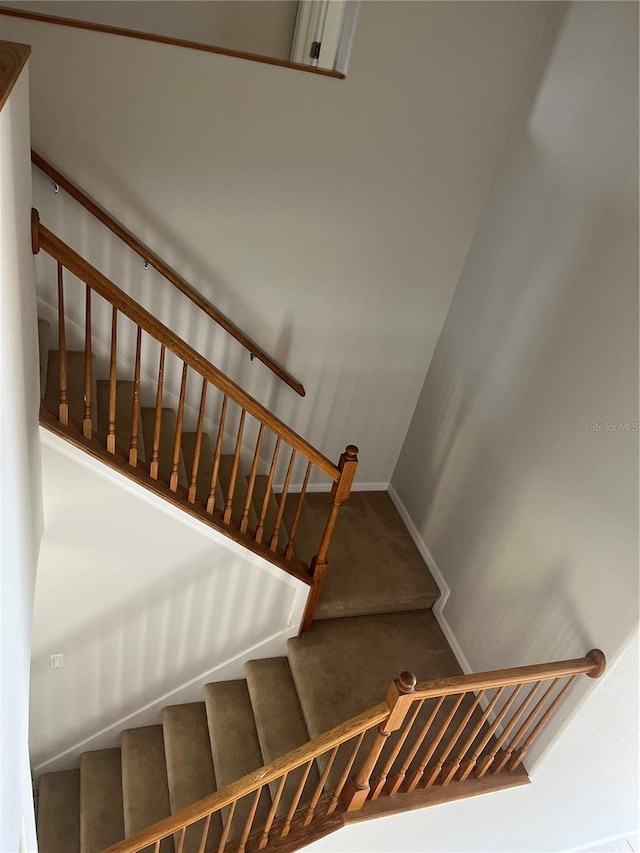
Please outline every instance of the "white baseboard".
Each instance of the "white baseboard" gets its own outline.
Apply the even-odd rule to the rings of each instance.
[[[428,567],[440,591],[440,597],[434,605],[433,610],[434,615],[464,673],[468,674],[474,672],[462,648],[444,614],[444,609],[451,592],[450,588],[444,576],[440,570],[431,552],[410,515],[392,484],[388,484],[388,492],[390,497],[401,517],[411,537]]]

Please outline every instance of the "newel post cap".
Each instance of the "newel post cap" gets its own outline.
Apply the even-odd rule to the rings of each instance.
[[[410,694],[414,692],[417,681],[416,676],[412,673],[404,670],[400,675],[396,682],[398,689],[401,694]]]

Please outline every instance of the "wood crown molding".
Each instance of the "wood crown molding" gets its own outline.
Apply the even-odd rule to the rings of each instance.
[[[31,47],[28,45],[5,41],[0,41],[0,110],[3,108],[19,76],[27,61],[31,52]]]
[[[345,79],[345,75],[337,71],[309,66],[275,58],[216,46],[212,45],[134,30],[83,21],[0,6],[0,15],[22,18],[36,21],[132,38],[222,55],[281,67],[336,79]]]

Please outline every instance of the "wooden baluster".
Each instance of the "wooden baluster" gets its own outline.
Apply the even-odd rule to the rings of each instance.
[[[248,518],[257,472],[257,468],[259,460],[259,454],[264,432],[264,424],[261,423],[259,428],[254,455],[249,477],[246,496],[240,526],[240,531],[246,534],[248,523]]]
[[[155,842],[154,847],[154,853],[160,853],[162,839],[160,839]]]
[[[207,842],[209,829],[212,815],[210,813],[206,818],[204,824],[201,837],[200,843],[198,849],[198,853],[205,853],[206,844]]]
[[[417,717],[424,704],[425,699],[414,702],[414,708],[410,716],[404,726],[400,736],[385,763],[379,777],[375,781],[372,785],[371,790],[370,799],[374,800],[378,798],[384,787],[390,770],[397,758],[401,749],[404,744],[409,733],[411,731]]]
[[[194,503],[196,498],[197,486],[197,478],[200,460],[203,428],[205,411],[207,384],[207,380],[203,379],[199,411],[197,424],[192,467],[188,496],[189,502]]]
[[[279,836],[282,838],[286,837],[289,833],[292,821],[294,816],[304,789],[309,773],[314,762],[314,759],[312,759],[306,763],[305,768],[300,780],[286,817],[284,825]]]
[[[219,470],[224,431],[228,398],[224,395],[221,409],[213,463],[209,494],[207,499],[206,510],[209,514],[213,512],[215,505],[215,489]]]
[[[478,761],[475,774],[475,778],[482,778],[490,768],[493,774],[496,770],[493,766],[497,753],[508,739],[526,709],[539,689],[543,682],[540,681],[535,683],[533,688],[528,695],[523,701],[501,733],[489,754],[483,757]],[[552,689],[558,679],[554,679],[550,688]],[[544,698],[545,698],[549,691],[547,691]]]
[[[258,848],[260,851],[268,844],[270,830],[276,815],[277,811],[284,789],[285,784],[288,777],[288,771],[285,771],[283,776],[282,776],[267,819]]]
[[[392,795],[396,794],[404,781],[410,765],[414,759],[443,704],[445,700],[444,696],[438,699],[432,711],[413,744],[399,771],[390,778],[385,790],[387,794]]]
[[[422,787],[431,787],[439,777],[446,760],[459,739],[476,709],[480,703],[485,692],[484,690],[480,690],[473,701],[457,727],[431,771],[427,776]]]
[[[415,790],[423,776],[428,764],[453,720],[466,694],[467,693],[461,693],[454,703],[451,710],[436,733],[420,762],[417,769],[407,774],[407,780],[405,788],[406,792],[410,792]]]
[[[476,746],[470,758],[465,762],[462,770],[459,774],[458,779],[462,781],[466,780],[471,774],[475,767],[484,749],[491,739],[499,729],[502,723],[516,699],[524,687],[524,684],[519,684],[513,691],[511,695],[479,742]]]
[[[112,312],[112,323],[111,342],[110,361],[109,384],[108,419],[107,439],[106,448],[108,452],[114,454],[116,450],[115,421],[116,421],[116,380],[117,364],[116,360],[117,352],[117,310],[114,305]]]
[[[150,476],[153,480],[158,478],[159,458],[159,450],[161,430],[162,406],[163,389],[165,354],[165,346],[162,344],[160,353],[156,399],[154,419],[154,424],[152,446],[152,453],[150,465]]]
[[[229,836],[237,804],[237,800],[234,800],[230,805],[229,811],[225,820],[219,844],[217,853],[223,853]]]
[[[237,849],[237,853],[244,853],[250,832],[255,816],[259,800],[264,786],[260,786],[255,793],[254,799],[242,833],[239,845]]]
[[[63,268],[61,263],[57,263],[57,270],[58,300],[58,339],[59,361],[59,400],[58,415],[60,423],[68,426],[69,418],[67,375],[66,339],[63,282]]]
[[[184,849],[184,845],[186,832],[186,827],[182,827],[179,834],[178,845],[176,849],[176,853],[183,853]]]
[[[495,706],[504,692],[505,686],[498,688],[490,702],[457,754],[455,759],[448,765],[444,769],[442,784],[446,785],[454,778],[464,757],[465,756],[492,712]]]
[[[276,465],[281,441],[280,437],[277,437],[264,495],[261,508],[260,515],[255,535],[255,541],[261,544],[264,531],[264,524],[271,494]]]
[[[327,810],[327,815],[332,814],[337,807],[341,794],[348,779],[367,730],[364,730],[358,737],[350,756],[332,796],[329,806]]]
[[[169,485],[170,491],[177,492],[179,472],[182,434],[186,389],[188,366],[186,362],[183,362],[183,366],[180,393],[175,432],[171,472]]]
[[[234,455],[232,463],[231,471],[226,503],[224,513],[223,520],[225,524],[229,524],[232,517],[232,504],[235,491],[236,482],[239,464],[243,433],[246,413],[245,409],[242,409],[239,424]]]
[[[551,717],[562,700],[565,694],[578,676],[574,675],[570,677],[532,731],[522,746],[514,751],[513,747],[520,739],[520,731],[524,733],[537,714],[539,709],[534,710],[513,740],[507,751],[510,755],[514,755],[507,765],[507,770],[512,771],[518,767],[533,744]]]
[[[129,454],[129,464],[137,467],[138,457],[139,426],[140,414],[140,383],[142,330],[139,325],[137,330],[135,362],[132,401],[131,432],[131,438]]]
[[[317,554],[313,557],[310,568],[312,582],[300,630],[304,631],[311,627],[316,607],[321,593],[328,564],[328,553],[341,504],[349,497],[358,462],[357,456],[358,448],[353,445],[348,445],[339,462],[340,478],[334,482],[332,488],[333,502]]]
[[[324,770],[317,786],[311,800],[304,818],[302,826],[306,827],[312,822],[319,799],[325,786],[330,772],[336,757],[340,744],[332,749]]]
[[[294,517],[289,535],[289,541],[286,548],[285,555],[286,559],[290,560],[293,555],[294,544],[303,504],[304,499],[311,471],[312,467],[312,463],[310,461],[307,466],[303,482]]]
[[[343,794],[343,804],[346,812],[359,811],[366,801],[370,791],[370,779],[380,756],[390,734],[400,728],[406,716],[413,701],[412,695],[415,691],[416,677],[412,673],[403,672],[397,680],[392,683],[387,693],[386,700],[390,710],[389,715],[379,726],[373,743],[364,761],[355,777],[350,780]]]
[[[92,437],[93,429],[91,413],[92,393],[92,334],[91,305],[92,296],[90,287],[86,284],[85,332],[84,384],[84,405],[83,436],[89,439]]]
[[[296,453],[295,449],[292,450],[279,503],[271,539],[269,547],[271,552],[275,552],[278,542],[279,531],[281,526],[289,487]]]

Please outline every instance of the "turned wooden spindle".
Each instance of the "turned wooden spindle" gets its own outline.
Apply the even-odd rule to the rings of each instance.
[[[137,326],[136,349],[133,386],[132,401],[131,432],[131,437],[129,453],[129,464],[135,467],[138,461],[139,425],[140,413],[140,382],[141,358],[142,328]]]
[[[369,796],[371,776],[391,733],[401,727],[412,703],[415,690],[416,676],[409,672],[403,672],[398,679],[391,684],[386,697],[386,701],[389,708],[389,715],[379,726],[373,743],[356,776],[351,778],[343,793],[342,800],[345,811],[357,811],[361,809]]]
[[[269,834],[280,803],[288,775],[288,771],[285,771],[280,780],[277,791],[272,803],[261,837],[258,848],[260,850],[265,848],[269,840]]]
[[[418,715],[424,704],[425,700],[421,700],[414,702],[413,710],[405,723],[393,749],[384,764],[380,774],[371,785],[371,790],[370,799],[374,800],[379,798],[385,785],[390,770],[397,758],[409,734],[412,729]],[[405,769],[402,778],[404,778]]]
[[[106,448],[108,452],[114,454],[116,450],[116,437],[115,433],[116,411],[117,367],[117,310],[114,305],[112,312],[112,323],[109,378],[108,422]]]
[[[497,771],[494,763],[497,755],[504,743],[508,741],[514,729],[544,682],[539,680],[534,685],[531,691],[524,699],[504,728],[493,745],[491,751],[477,762],[476,769],[474,775],[477,778],[482,778],[490,769],[492,775]],[[542,697],[544,701],[550,690],[552,690],[559,679],[554,679],[549,689]]]
[[[220,840],[217,853],[224,853],[225,848],[228,840],[237,804],[237,800],[234,800],[231,804],[226,818],[224,821],[223,829]]]
[[[178,409],[175,429],[171,471],[169,485],[170,490],[174,492],[177,490],[179,473],[182,433],[184,417],[184,412],[188,367],[187,363],[183,361],[183,366]]]
[[[259,428],[254,455],[248,481],[247,489],[240,526],[240,532],[246,533],[248,525],[248,518],[257,474],[257,470],[259,459],[260,450],[264,432],[264,424],[261,423]]]
[[[415,770],[408,773],[406,777],[405,791],[410,792],[414,790],[422,779],[429,762],[433,756],[446,732],[453,720],[466,694],[462,693],[456,699],[449,713],[433,737],[418,766]]]
[[[160,853],[161,849],[161,843],[162,839],[160,839],[155,842],[154,847],[154,853]]]
[[[206,846],[208,838],[209,829],[212,815],[210,813],[205,819],[202,831],[201,838],[198,849],[197,853],[205,853]]]
[[[404,782],[408,769],[418,752],[427,734],[430,730],[446,698],[440,696],[427,720],[422,727],[410,749],[399,770],[389,780],[385,788],[385,793],[392,795],[396,794]]]
[[[441,782],[444,785],[449,784],[455,777],[460,767],[461,763],[489,717],[493,712],[495,706],[503,694],[505,687],[503,686],[497,689],[493,697],[471,731],[453,760],[444,767]]]
[[[324,770],[307,809],[302,825],[306,827],[313,821],[318,802],[326,784],[330,772],[338,752],[340,745],[336,745],[331,751]]]
[[[91,412],[92,394],[92,332],[91,307],[92,296],[90,287],[86,285],[85,329],[84,377],[84,406],[83,429],[83,437],[91,439],[93,431]]]
[[[207,500],[206,511],[212,514],[215,506],[215,490],[218,478],[223,440],[228,399],[226,395],[223,398],[220,415],[212,469],[209,494]]]
[[[306,764],[295,793],[286,816],[284,824],[280,834],[280,839],[288,836],[293,818],[295,814],[311,769],[315,760],[312,757]]]
[[[243,830],[237,850],[237,853],[245,853],[246,845],[253,823],[257,809],[259,800],[262,793],[262,786],[256,790],[252,804],[247,818]]]
[[[163,344],[160,351],[158,375],[154,420],[153,436],[152,443],[152,452],[150,464],[150,476],[153,480],[158,478],[159,462],[159,452],[161,429],[162,407],[165,355],[165,347]]]
[[[506,717],[515,701],[520,693],[524,689],[524,684],[519,684],[515,688],[496,717],[475,747],[469,759],[463,762],[462,767],[458,775],[458,779],[462,781],[466,780],[474,770],[482,752],[490,741],[500,729],[503,721]]]
[[[242,438],[245,422],[246,410],[243,408],[241,412],[234,453],[231,470],[224,515],[223,520],[225,524],[229,524],[232,517],[232,506],[235,490],[241,450],[242,442]]]
[[[179,832],[178,837],[178,844],[176,849],[176,853],[183,853],[184,849],[185,838],[186,832],[186,827],[183,827],[181,831]]]
[[[195,441],[188,496],[189,503],[194,503],[196,498],[197,486],[197,478],[199,467],[201,451],[207,388],[207,380],[203,378]]]
[[[427,774],[424,780],[423,787],[431,787],[436,781],[441,774],[444,765],[449,755],[455,746],[481,701],[486,691],[482,690],[478,693],[452,735],[435,763],[433,768]]]
[[[69,414],[67,376],[66,338],[63,281],[63,267],[61,263],[57,263],[57,270],[58,300],[58,339],[59,361],[59,402],[58,415],[60,423],[64,425],[68,425],[69,419]]]
[[[312,467],[312,463],[310,461],[307,466],[299,498],[297,503],[293,521],[289,533],[289,540],[285,552],[285,559],[290,560],[293,554],[295,539],[300,518],[304,499],[309,480]]]
[[[266,486],[259,517],[258,523],[255,534],[255,541],[261,544],[264,532],[264,525],[271,493],[281,441],[281,437],[277,437],[271,463]]]
[[[338,806],[342,792],[349,778],[350,774],[366,733],[366,730],[360,733],[352,750],[347,763],[341,775],[337,785],[334,791],[329,805],[327,811],[327,815],[332,814]]]
[[[271,552],[275,552],[278,542],[279,533],[282,522],[286,501],[296,455],[295,449],[292,450],[279,503],[269,548]]]
[[[301,626],[301,632],[311,627],[315,611],[322,589],[328,565],[328,552],[334,532],[341,504],[346,501],[350,494],[358,463],[358,448],[354,445],[348,445],[340,458],[338,467],[339,471],[339,477],[332,485],[332,504],[326,524],[317,553],[313,558],[310,567],[312,582]]]

